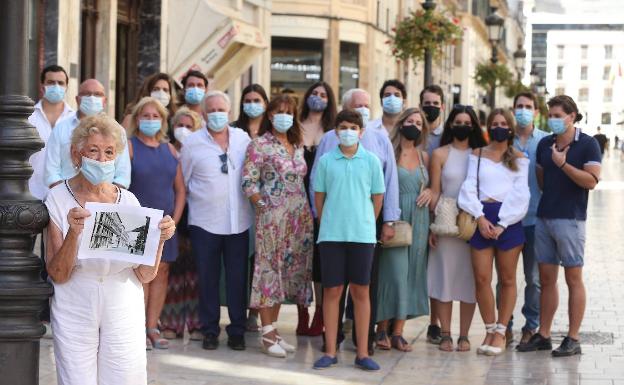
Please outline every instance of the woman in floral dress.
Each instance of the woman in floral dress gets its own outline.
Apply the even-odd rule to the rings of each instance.
[[[313,223],[304,185],[304,179],[307,170],[302,143],[302,134],[297,117],[295,100],[286,95],[279,95],[268,104],[266,117],[270,122],[270,130],[261,128],[258,138],[254,139],[248,148],[243,173],[243,189],[256,209],[256,256],[252,284],[250,307],[259,309],[262,326],[262,340],[265,353],[278,357],[285,357],[287,352],[294,352],[295,348],[283,340],[275,327],[281,304],[286,301],[307,307],[311,301],[311,270],[313,243]]]

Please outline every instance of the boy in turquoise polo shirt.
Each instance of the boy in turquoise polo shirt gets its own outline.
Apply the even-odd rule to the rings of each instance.
[[[337,363],[336,352],[336,344],[339,304],[345,282],[349,282],[351,295],[354,301],[357,344],[357,355],[354,365],[365,370],[379,370],[379,365],[368,356],[368,329],[370,314],[369,285],[376,238],[376,220],[382,207],[385,188],[382,168],[379,159],[359,145],[359,140],[363,132],[361,115],[356,111],[347,109],[340,112],[336,119],[335,132],[339,139],[339,146],[321,157],[316,170],[314,187],[315,191],[315,200],[320,226],[318,240],[321,262],[321,274],[323,290],[323,312],[325,328],[326,354],[314,364],[314,369],[325,369]]]

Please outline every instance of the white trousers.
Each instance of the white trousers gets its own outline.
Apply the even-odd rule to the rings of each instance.
[[[145,321],[143,289],[132,269],[128,268],[117,274],[99,277],[75,270],[67,283],[54,285],[54,295],[51,302],[51,323],[53,331],[54,345],[58,385],[143,385],[147,383],[145,332]]]

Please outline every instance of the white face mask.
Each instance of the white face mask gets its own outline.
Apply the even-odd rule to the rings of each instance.
[[[174,132],[174,136],[178,142],[182,143],[186,137],[187,137],[193,132],[187,128],[187,127],[182,126],[178,126],[180,127],[175,127]]]
[[[153,98],[157,100],[165,107],[167,107],[170,102],[171,97],[170,94],[163,90],[158,90],[156,91],[152,91],[150,95]]]

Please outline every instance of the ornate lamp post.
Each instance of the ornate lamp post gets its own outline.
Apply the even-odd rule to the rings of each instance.
[[[29,61],[28,40],[30,13],[34,6],[33,0],[0,0],[0,34],[4,37],[0,43],[1,52],[9,54],[0,55],[0,382],[4,384],[38,385],[39,365],[39,339],[45,331],[38,318],[45,302],[52,293],[52,287],[40,279],[41,261],[32,253],[34,237],[48,223],[48,213],[42,202],[34,199],[28,191],[28,179],[32,173],[28,160],[31,154],[42,148],[43,144],[36,131],[27,119],[33,111],[33,101],[27,95],[28,91]]]
[[[425,87],[430,85],[433,83],[432,76],[432,54],[430,49],[426,49],[425,52],[424,76],[424,83]],[[421,5],[426,12],[430,12],[434,10],[437,4],[432,0],[427,0]]]
[[[504,19],[496,13],[496,9],[492,7],[492,13],[485,18],[485,23],[487,27],[488,32],[488,36],[492,49],[492,53],[491,60],[492,64],[496,64],[498,61],[498,42],[502,39],[502,35],[504,27]],[[493,108],[495,107],[496,92],[496,87],[494,84],[490,97],[490,107]]]
[[[519,47],[517,51],[513,53],[515,67],[517,72],[518,80],[519,81],[521,81],[524,71],[525,62],[526,58],[526,52],[523,48]]]

